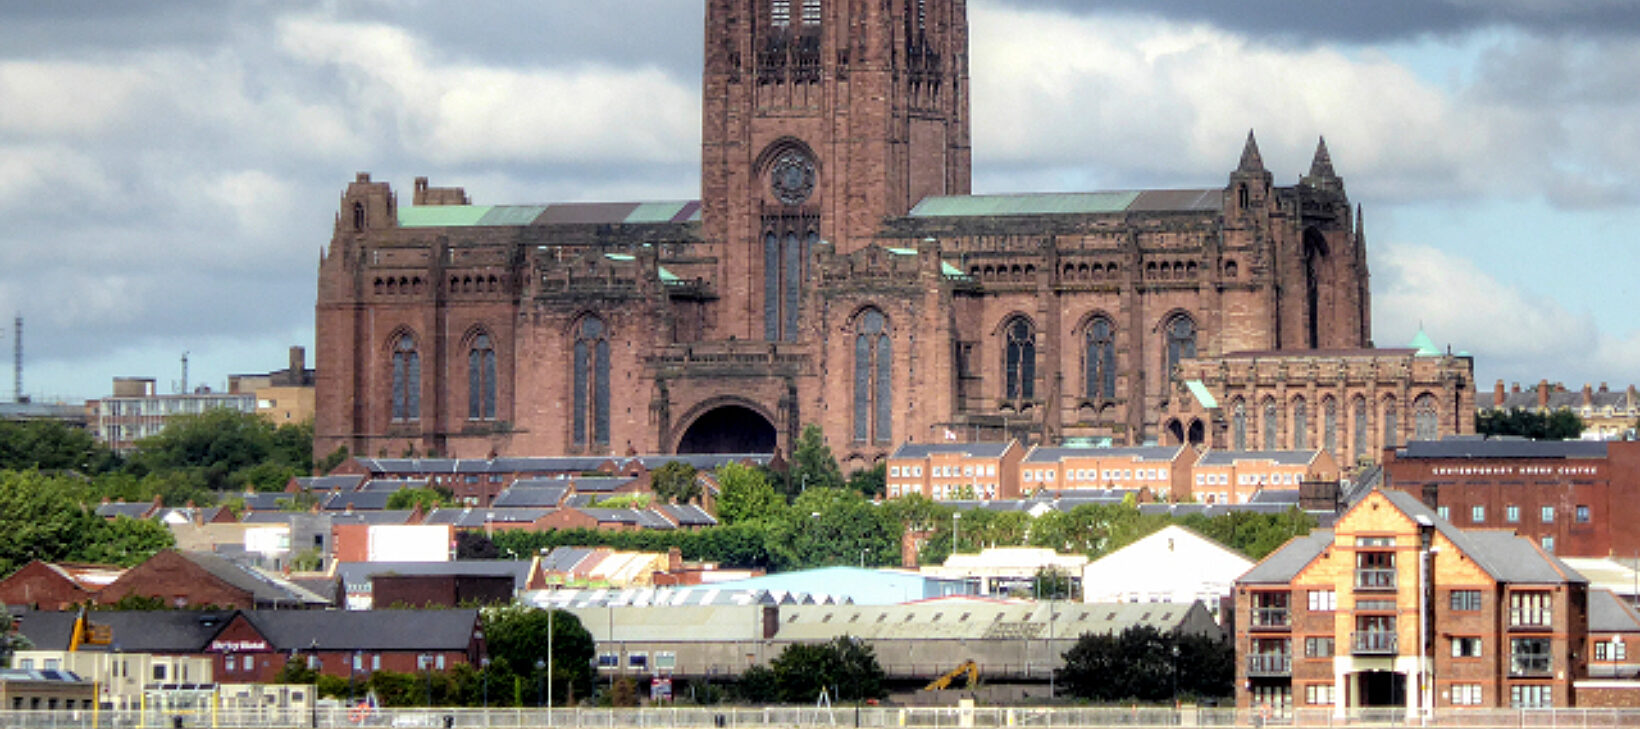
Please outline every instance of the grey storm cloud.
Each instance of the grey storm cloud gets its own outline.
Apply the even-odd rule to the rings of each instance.
[[[1436,35],[1451,35],[1488,27],[1507,26],[1551,34],[1633,35],[1640,30],[1640,4],[1632,0],[1380,0],[1373,2],[1307,2],[1287,0],[995,0],[1004,5],[1022,8],[1052,8],[1078,14],[1105,14],[1116,12],[1165,18],[1176,21],[1206,23],[1261,40],[1291,44],[1350,43],[1378,43]]]

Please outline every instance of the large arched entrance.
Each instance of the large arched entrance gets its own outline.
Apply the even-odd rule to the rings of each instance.
[[[703,413],[687,428],[679,442],[677,450],[678,454],[772,453],[777,445],[777,432],[773,424],[760,413],[742,405],[723,405]]]

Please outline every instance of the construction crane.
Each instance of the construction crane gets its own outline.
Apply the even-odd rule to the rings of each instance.
[[[925,691],[943,690],[949,687],[956,678],[966,675],[966,688],[972,689],[977,686],[979,678],[979,670],[975,661],[967,660],[924,687]]]
[[[83,645],[110,645],[112,641],[112,627],[108,625],[100,625],[92,623],[88,618],[86,608],[82,606],[74,623],[68,652],[75,652]]]

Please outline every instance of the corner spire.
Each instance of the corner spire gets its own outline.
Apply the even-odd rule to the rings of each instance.
[[[1253,131],[1250,129],[1246,140],[1237,171],[1242,172],[1264,172],[1265,168]]]
[[[1336,175],[1324,137],[1320,137],[1312,162],[1309,174],[1311,178],[1335,178]]]

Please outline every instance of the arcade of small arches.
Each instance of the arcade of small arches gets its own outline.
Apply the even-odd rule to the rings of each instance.
[[[1400,444],[1403,440],[1400,428],[1402,409],[1393,395],[1378,399],[1376,423],[1382,438],[1374,442],[1373,416],[1365,396],[1353,396],[1347,409],[1342,409],[1338,398],[1329,395],[1321,398],[1317,423],[1312,423],[1310,405],[1304,396],[1295,396],[1280,405],[1275,397],[1264,397],[1256,409],[1250,408],[1247,398],[1237,397],[1229,402],[1229,448],[1236,450],[1290,450],[1301,451],[1321,449],[1337,454],[1347,438],[1353,454],[1359,458],[1377,448]],[[1413,427],[1412,440],[1435,440],[1440,438],[1439,406],[1436,394],[1425,392],[1413,398],[1410,411]],[[1171,418],[1162,426],[1170,445],[1181,444],[1204,445],[1207,439],[1206,426],[1200,418]]]

